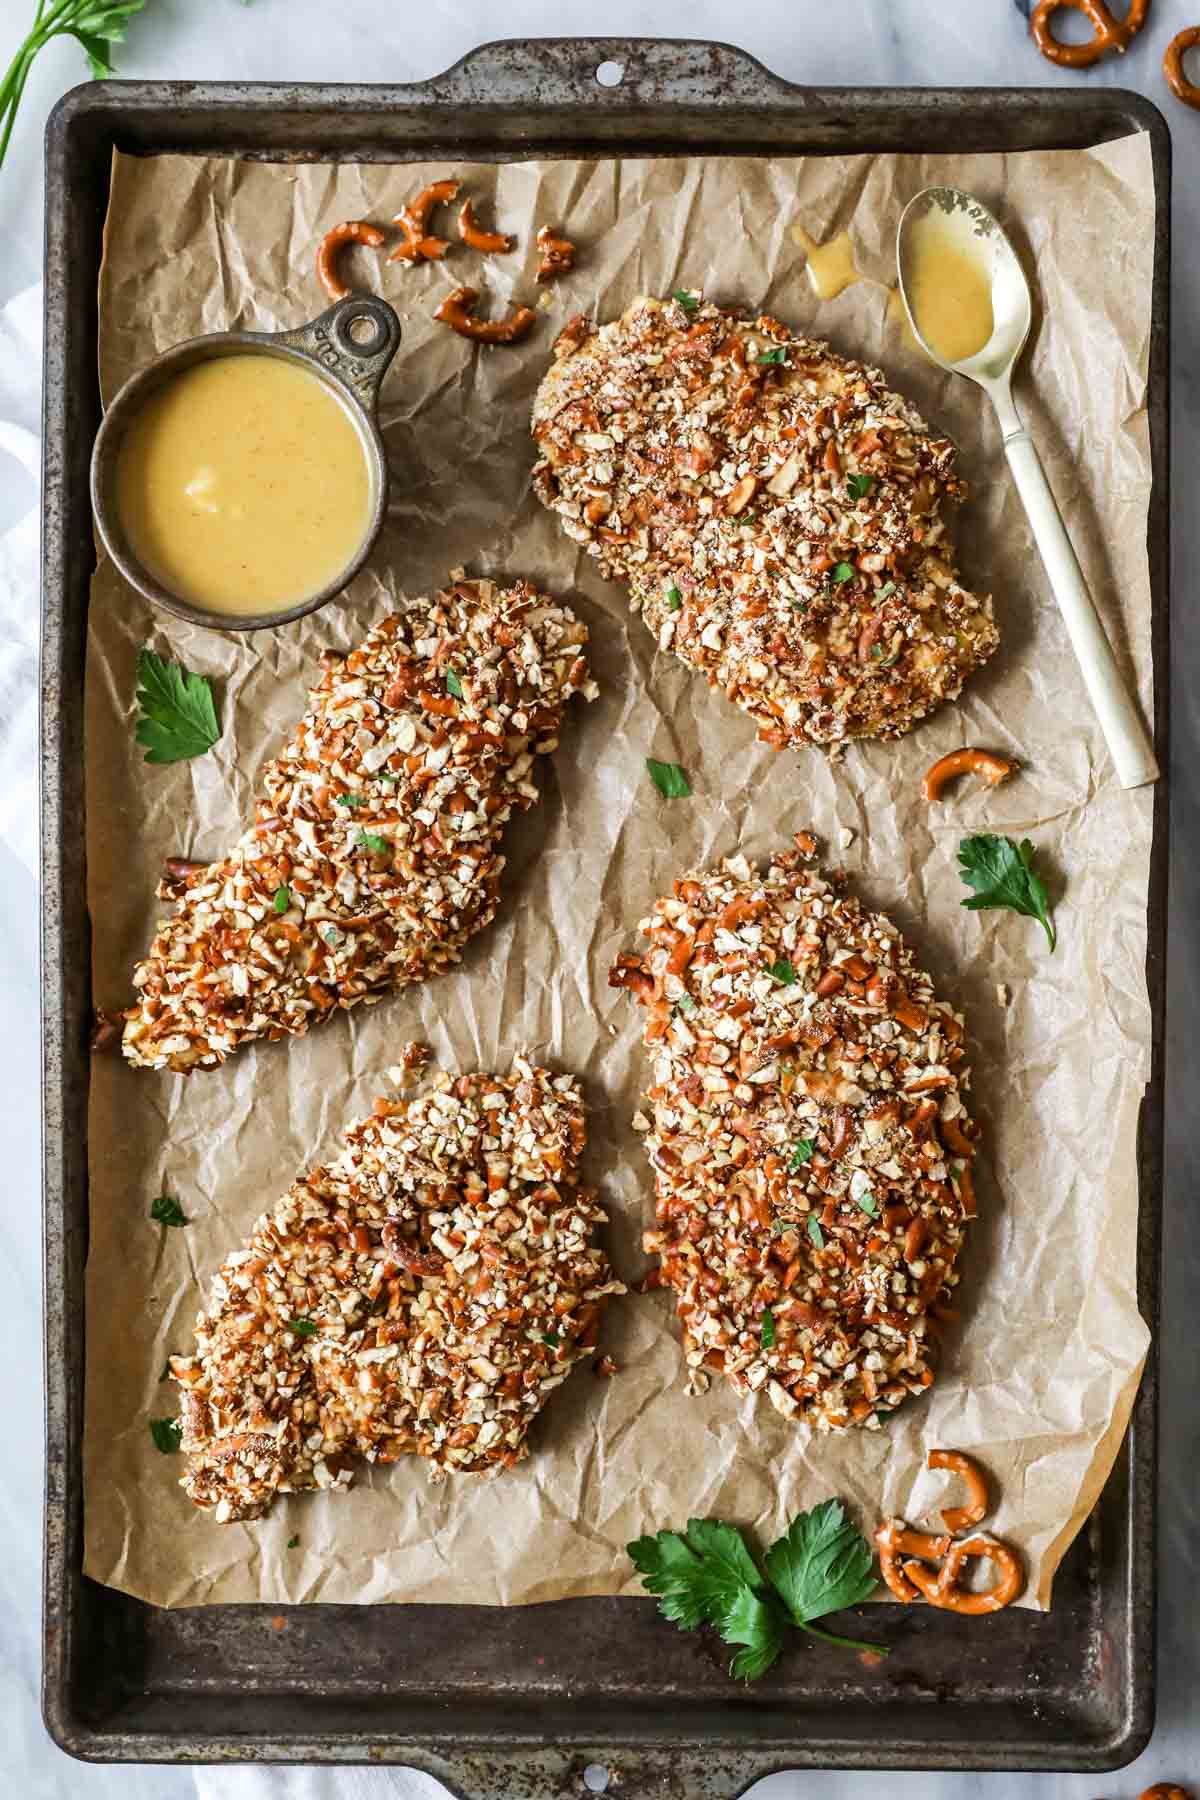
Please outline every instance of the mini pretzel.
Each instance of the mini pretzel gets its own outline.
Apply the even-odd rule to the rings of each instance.
[[[949,1536],[936,1536],[911,1530],[902,1520],[891,1518],[882,1522],[875,1531],[874,1539],[879,1551],[880,1568],[883,1579],[894,1596],[903,1603],[911,1603],[919,1597],[918,1590],[896,1566],[896,1556],[900,1554],[939,1564],[950,1548]],[[919,1563],[905,1563],[905,1575],[913,1568],[923,1566]]]
[[[1176,1784],[1161,1782],[1148,1788],[1139,1796],[1139,1800],[1194,1800],[1189,1791]]]
[[[351,290],[340,278],[335,267],[337,253],[345,243],[354,242],[378,249],[384,242],[384,233],[367,222],[351,220],[337,225],[328,232],[318,247],[316,260],[317,276],[332,302],[349,298]]]
[[[405,239],[389,256],[388,261],[403,260],[409,262],[442,259],[449,247],[448,241],[427,234],[428,217],[436,205],[453,201],[459,192],[460,183],[451,179],[443,179],[430,184],[396,214],[393,222],[401,228]]]
[[[1123,21],[1115,19],[1103,0],[1041,0],[1031,17],[1031,30],[1039,51],[1049,60],[1061,66],[1077,68],[1090,67],[1096,63],[1110,50],[1123,54],[1144,24],[1150,0],[1131,0],[1128,13]],[[1051,20],[1058,11],[1068,6],[1083,13],[1093,25],[1094,37],[1082,44],[1063,44],[1051,32]]]
[[[523,339],[535,323],[536,315],[531,309],[520,305],[504,320],[478,320],[471,315],[479,297],[478,290],[467,286],[460,286],[449,293],[435,311],[434,318],[451,326],[458,334],[476,341],[490,343],[512,343]]]
[[[575,246],[572,241],[554,234],[547,225],[543,225],[537,230],[536,241],[541,257],[536,274],[536,280],[542,284],[569,270],[574,266]]]
[[[989,1536],[980,1535],[952,1542],[939,1572],[935,1575],[919,1561],[911,1560],[904,1563],[903,1572],[933,1606],[968,1616],[977,1616],[1004,1609],[1019,1595],[1025,1581],[1019,1558],[1009,1545]],[[959,1588],[957,1584],[964,1561],[969,1557],[990,1559],[999,1570],[999,1579],[991,1589],[983,1593],[975,1593]]]
[[[967,1486],[969,1498],[967,1506],[943,1509],[942,1518],[948,1532],[956,1534],[981,1523],[988,1510],[988,1492],[986,1478],[982,1470],[964,1453],[955,1450],[931,1449],[927,1457],[927,1469],[950,1469],[962,1476]]]
[[[1013,773],[1017,766],[1013,760],[996,753],[972,747],[967,747],[948,753],[933,764],[926,773],[922,782],[922,798],[931,803],[941,800],[944,787],[953,779],[966,772],[976,773],[990,786],[996,786]]]
[[[1186,52],[1200,42],[1200,26],[1193,26],[1178,33],[1167,46],[1163,61],[1163,72],[1169,87],[1176,97],[1192,108],[1200,109],[1200,88],[1188,79],[1183,68],[1183,58]]]
[[[484,254],[511,252],[516,240],[506,233],[485,231],[476,221],[472,201],[468,197],[459,211],[457,224],[460,238],[472,248]]]

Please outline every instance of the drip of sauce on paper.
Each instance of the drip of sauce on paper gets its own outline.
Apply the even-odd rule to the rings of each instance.
[[[373,487],[366,452],[348,409],[316,374],[283,358],[245,352],[198,363],[165,383],[134,419],[119,453],[116,483],[117,512],[131,548],[146,570],[175,595],[209,611],[246,616],[275,612],[300,603],[330,584],[352,560],[368,531]]]
[[[843,231],[824,245],[820,245],[800,224],[791,227],[792,238],[806,254],[809,279],[818,298],[828,300],[835,298],[856,282],[864,278],[855,262],[853,245],[848,232]]]
[[[918,219],[913,227],[911,261],[905,272],[909,303],[918,331],[934,354],[946,363],[958,363],[981,351],[993,334],[994,322],[991,293],[990,255],[987,246],[964,240],[962,229],[951,216],[932,210]]]

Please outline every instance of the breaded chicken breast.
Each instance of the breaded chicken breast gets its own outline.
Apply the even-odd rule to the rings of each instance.
[[[563,332],[534,404],[535,492],[611,577],[622,582],[661,646],[697,669],[760,722],[759,736],[778,746],[814,743],[832,749],[855,737],[896,737],[961,689],[965,678],[991,655],[999,641],[989,602],[959,584],[944,512],[964,494],[951,441],[931,433],[913,406],[888,388],[883,375],[765,317],[746,321],[716,307],[641,299],[618,320],[596,329],[580,317]]]
[[[133,976],[139,1001],[123,1017],[123,1054],[135,1065],[184,1071],[215,1066],[247,1041],[300,1033],[334,1011],[437,974],[458,960],[464,944],[494,916],[504,859],[498,848],[509,817],[537,801],[534,760],[555,750],[565,702],[576,692],[595,695],[584,656],[587,629],[567,608],[527,586],[456,579],[446,592],[382,619],[358,648],[326,670],[292,739],[264,769],[256,821],[226,857],[163,883],[158,893],[177,902]]]
[[[693,1391],[721,1373],[741,1392],[765,1392],[781,1413],[827,1431],[868,1424],[932,1382],[938,1308],[954,1288],[965,1224],[976,1213],[971,1168],[977,1137],[962,1098],[968,1080],[961,1019],[934,991],[892,922],[866,909],[795,851],[758,872],[741,857],[677,882],[642,926],[649,950],[621,958],[609,977],[646,1007],[644,1038],[651,1061],[648,1116],[637,1117],[655,1177],[657,1221],[644,1246],[661,1260],[659,1281],[675,1290]]]
[[[431,1092],[413,1099],[378,1101],[373,1116],[348,1129],[337,1161],[303,1175],[219,1270],[197,1324],[195,1354],[170,1359],[183,1396],[183,1447],[190,1465],[182,1486],[221,1522],[262,1515],[278,1493],[348,1485],[358,1458],[387,1464],[410,1452],[429,1459],[432,1474],[502,1469],[524,1458],[532,1421],[575,1364],[592,1355],[607,1298],[624,1291],[590,1236],[604,1217],[593,1193],[578,1186],[577,1165],[586,1134],[577,1083],[517,1059],[509,1075],[440,1076]]]

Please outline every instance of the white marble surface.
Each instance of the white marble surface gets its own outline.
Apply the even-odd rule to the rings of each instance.
[[[1162,1551],[1159,1724],[1151,1748],[1133,1769],[1113,1777],[799,1775],[774,1777],[755,1790],[756,1800],[965,1800],[1093,1800],[1099,1792],[1123,1800],[1157,1779],[1200,1782],[1200,1509],[1196,1489],[1200,1428],[1200,1336],[1195,1325],[1200,1256],[1193,1233],[1197,1079],[1199,836],[1192,760],[1200,750],[1200,640],[1193,618],[1200,522],[1191,487],[1200,452],[1200,394],[1195,296],[1200,279],[1200,117],[1173,102],[1158,74],[1163,46],[1198,14],[1190,0],[1154,0],[1149,25],[1130,54],[1082,77],[1054,70],[1033,51],[1014,0],[741,0],[736,8],[706,0],[555,0],[511,0],[501,9],[465,0],[318,0],[152,0],[119,59],[124,74],[141,77],[405,80],[432,75],[479,42],[498,36],[646,33],[734,40],[795,82],[947,85],[1123,83],[1148,93],[1168,114],[1175,150],[1174,256],[1175,572],[1173,789],[1175,934],[1171,948],[1169,1130],[1163,1330]],[[0,1207],[0,1381],[10,1449],[0,1462],[0,1792],[42,1800],[178,1800],[198,1794],[205,1800],[393,1800],[433,1790],[397,1774],[92,1768],[72,1763],[47,1741],[38,1715],[41,1443],[37,1093],[37,931],[34,881],[15,856],[0,844],[0,1116],[6,1175]],[[29,83],[13,147],[0,177],[0,303],[39,276],[41,249],[41,127],[54,98],[81,77],[81,52],[65,39],[44,53]],[[0,452],[0,530],[30,504],[26,476]],[[26,28],[35,0],[0,0],[0,65]],[[36,416],[37,370],[31,366],[23,406],[30,424]],[[35,806],[32,770],[4,767],[3,781],[24,783]]]

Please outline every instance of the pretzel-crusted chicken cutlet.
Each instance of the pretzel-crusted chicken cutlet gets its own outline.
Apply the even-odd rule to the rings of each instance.
[[[226,1258],[196,1326],[196,1354],[171,1358],[171,1372],[183,1391],[183,1447],[191,1466],[182,1484],[195,1502],[223,1521],[259,1517],[280,1492],[348,1486],[356,1458],[387,1464],[410,1452],[430,1459],[432,1476],[508,1468],[525,1457],[531,1422],[576,1363],[592,1355],[607,1297],[624,1291],[590,1236],[605,1216],[593,1193],[578,1186],[577,1165],[586,1134],[578,1084],[517,1058],[509,1075],[438,1076],[432,1091],[413,1099],[376,1102],[375,1115],[349,1128],[338,1159],[303,1176],[255,1227],[246,1248]]]
[[[466,941],[494,916],[504,859],[497,848],[509,817],[536,802],[533,762],[556,748],[564,704],[576,691],[595,696],[584,653],[588,630],[567,608],[521,584],[502,589],[490,582],[455,579],[448,591],[384,618],[357,648],[327,669],[294,736],[264,770],[255,821],[227,857],[160,885],[159,896],[178,902],[133,976],[139,1002],[124,1015],[123,1050],[132,1064],[183,1071],[215,1066],[246,1041],[297,1034],[333,1012],[440,972],[458,960]]]
[[[648,1116],[637,1115],[656,1182],[656,1224],[644,1247],[662,1259],[650,1282],[675,1289],[692,1392],[704,1390],[715,1371],[742,1393],[765,1391],[779,1412],[827,1431],[867,1423],[930,1384],[939,1310],[954,1286],[965,1223],[976,1213],[972,1169],[977,1133],[963,1105],[967,1082],[962,1021],[934,991],[895,927],[806,862],[813,840],[801,833],[801,851],[779,855],[761,875],[740,857],[678,882],[641,927],[651,946],[642,956],[622,956],[609,975],[611,985],[627,988],[646,1009],[644,1039],[652,1063]]]
[[[534,403],[535,492],[610,577],[628,583],[631,600],[659,641],[751,714],[770,744],[838,746],[851,737],[897,737],[960,688],[999,643],[990,602],[960,586],[942,507],[964,495],[950,440],[932,435],[912,405],[888,389],[881,374],[769,319],[744,320],[713,306],[640,299],[618,320],[595,330],[582,315],[566,327]]]

